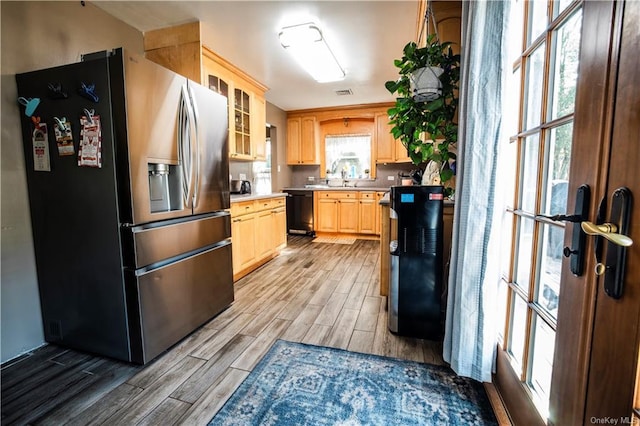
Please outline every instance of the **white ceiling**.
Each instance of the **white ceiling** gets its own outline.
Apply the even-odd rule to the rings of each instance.
[[[398,73],[392,62],[401,57],[403,45],[414,39],[418,2],[414,0],[370,1],[326,1],[94,1],[95,5],[142,32],[176,25],[197,20],[201,22],[203,44],[268,87],[267,101],[286,111],[310,108],[383,102],[391,102],[395,98],[383,87],[386,80],[396,80]],[[331,83],[317,83],[297,65],[279,43],[278,32],[282,26],[313,21],[322,28],[324,36],[347,74],[344,80]],[[352,89],[353,95],[337,96],[335,90]]]

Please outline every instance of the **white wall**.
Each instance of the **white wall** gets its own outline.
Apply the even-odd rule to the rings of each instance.
[[[1,183],[1,235],[1,270],[0,281],[1,299],[0,362],[4,362],[44,343],[32,239],[19,117],[20,110],[17,101],[15,74],[79,61],[81,54],[121,47],[143,54],[142,34],[87,2],[83,7],[80,1],[60,2],[11,2],[2,0],[0,4],[1,26],[1,89],[0,93],[1,147],[0,177]]]
[[[282,188],[290,186],[291,174],[291,166],[287,166],[286,157],[287,113],[271,103],[266,102],[266,121],[272,126],[272,191],[279,192]]]

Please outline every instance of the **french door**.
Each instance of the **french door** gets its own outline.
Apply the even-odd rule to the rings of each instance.
[[[605,204],[611,211],[611,193],[621,185],[640,195],[639,151],[638,80],[638,2],[586,1],[512,1],[511,37],[521,36],[522,43],[515,52],[509,92],[515,95],[505,117],[511,125],[510,149],[516,178],[505,220],[512,255],[503,259],[503,289],[505,327],[500,340],[496,382],[516,424],[587,424],[593,419],[630,418],[638,356],[640,300],[640,246],[626,248],[627,261],[623,298],[613,299],[603,292],[603,278],[595,275],[594,241],[588,238],[579,255],[573,245],[574,225],[553,219],[554,215],[574,213],[580,185],[588,185],[591,196],[586,199],[585,219],[595,222],[600,200],[606,196]],[[573,259],[582,255],[585,263],[581,271],[577,271]],[[640,232],[637,209],[630,221],[636,218],[635,233]]]

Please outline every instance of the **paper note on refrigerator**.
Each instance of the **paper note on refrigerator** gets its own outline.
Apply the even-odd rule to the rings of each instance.
[[[51,171],[48,141],[48,132],[46,123],[38,123],[35,124],[35,128],[32,135],[33,156],[34,162],[34,171]]]

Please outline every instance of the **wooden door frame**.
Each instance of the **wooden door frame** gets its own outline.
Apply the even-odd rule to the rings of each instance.
[[[623,299],[615,300],[604,294],[602,277],[597,277],[594,272],[593,240],[588,242],[585,274],[580,277],[572,276],[565,267],[563,271],[554,366],[554,370],[552,380],[549,425],[601,423],[613,418],[619,421],[631,415],[638,355],[640,300],[637,281],[640,274],[637,263],[629,259],[627,263],[626,294]],[[624,9],[632,10],[623,2],[588,2],[584,3],[583,37],[581,48],[580,83],[577,95],[574,128],[574,137],[580,144],[580,150],[572,157],[569,211],[572,211],[576,186],[586,182],[592,189],[590,219],[595,220],[598,205],[604,196],[607,201],[607,210],[610,210],[611,193],[620,186],[632,185],[638,193],[637,178],[631,177],[638,171],[628,169],[639,156],[638,142],[624,140],[618,133],[625,132],[636,137],[640,128],[633,113],[637,114],[637,100],[640,96],[637,52],[628,53],[621,49],[622,37],[625,31],[632,32],[622,24]],[[636,206],[632,221],[636,226],[635,237],[639,235],[637,225],[640,221],[640,214]],[[639,19],[638,6],[633,3],[634,19]],[[571,229],[567,228],[565,244],[571,240]],[[638,35],[632,34],[631,39],[637,47]],[[632,19],[627,16],[624,21],[631,23]]]
[[[575,207],[575,195],[580,184],[588,184],[592,191],[589,218],[594,221],[601,198],[616,189],[607,187],[608,183],[610,144],[613,127],[613,109],[615,98],[617,62],[619,34],[615,32],[621,25],[620,5],[614,1],[584,1],[583,6],[583,16],[579,72],[573,127],[573,141],[567,212],[573,212]],[[591,356],[598,290],[602,285],[593,272],[595,265],[592,239],[588,239],[584,274],[578,278],[571,273],[568,259],[563,259],[552,382],[550,392],[549,425],[586,424],[590,415],[587,411],[587,399]],[[498,347],[497,372],[493,379],[515,424],[540,425],[546,424],[535,408],[526,389],[513,373],[507,355]],[[571,246],[572,226],[566,226],[564,245]],[[637,350],[631,355],[637,357]]]
[[[605,142],[610,131],[610,120],[609,113],[613,89],[609,77],[611,63],[610,50],[612,26],[615,9],[615,2],[584,1],[583,14],[579,83],[577,89],[574,122],[574,146],[579,149],[572,149],[571,173],[567,211],[573,213],[575,206],[575,195],[579,186],[585,184],[590,186],[592,193],[589,218],[595,220],[599,202],[606,188],[606,169],[608,165],[603,159],[609,157],[609,144]],[[573,366],[573,368],[554,368],[550,393],[549,424],[563,425],[568,424],[582,424],[583,420],[591,343],[591,335],[594,317],[596,277],[592,272],[595,266],[593,254],[593,239],[588,239],[585,272],[578,278],[570,272],[567,258],[563,263],[559,301],[558,320],[554,361],[554,366]],[[565,233],[565,246],[571,246],[572,227],[567,227]]]
[[[631,423],[640,339],[640,248],[640,212],[637,201],[640,194],[640,183],[637,167],[640,162],[640,76],[638,69],[640,65],[640,4],[634,0],[618,4],[614,18],[612,51],[611,84],[616,89],[611,98],[610,131],[607,135],[610,147],[607,187],[603,196],[607,196],[608,214],[611,210],[611,194],[618,188],[627,186],[636,197],[636,206],[632,206],[629,235],[637,243],[626,250],[627,260],[624,283],[623,296],[619,299],[613,299],[604,293],[602,276],[598,281],[595,311],[584,418],[585,423],[599,423],[615,418],[619,423]],[[611,245],[605,248],[605,256]]]

